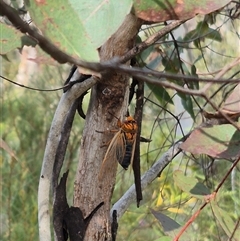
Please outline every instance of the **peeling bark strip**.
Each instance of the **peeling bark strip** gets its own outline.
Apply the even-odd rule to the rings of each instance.
[[[56,189],[56,197],[53,208],[53,222],[55,233],[56,233],[57,241],[67,241],[69,235],[70,241],[83,241],[85,236],[86,230],[88,226],[90,221],[94,215],[97,211],[104,203],[102,202],[90,213],[88,217],[84,218],[82,211],[77,207],[69,207],[66,196],[66,183],[68,175],[68,171],[66,171],[61,179],[59,184]]]
[[[95,241],[105,241],[112,240],[110,218],[111,198],[115,183],[117,167],[117,162],[112,162],[110,169],[107,174],[101,182],[98,181],[99,170],[107,148],[100,147],[111,139],[111,135],[103,135],[96,132],[96,130],[102,130],[113,129],[116,125],[117,120],[108,112],[113,114],[121,119],[126,114],[128,102],[129,85],[127,76],[113,71],[107,71],[102,73],[102,79],[92,89],[90,102],[86,118],[85,126],[81,142],[79,161],[74,190],[74,206],[80,208],[84,214],[89,213],[92,208],[97,205],[99,201],[104,201],[104,205],[93,218],[87,231],[85,239]],[[133,47],[136,36],[143,21],[137,19],[134,15],[129,14],[116,33],[101,47],[100,52],[101,61],[106,61],[117,56],[121,57]]]
[[[57,241],[63,241],[67,240],[66,237],[67,237],[66,226],[64,226],[63,221],[64,217],[67,212],[69,208],[69,206],[67,202],[66,193],[66,183],[68,175],[68,171],[65,173],[64,173],[62,178],[61,179],[59,184],[56,189],[56,196],[55,201],[53,207],[53,224],[55,232],[57,239]]]
[[[112,241],[116,241],[117,232],[118,228],[117,214],[117,210],[114,210],[112,214],[112,222],[111,227]]]
[[[66,228],[68,232],[70,240],[71,241],[83,241],[84,239],[87,228],[93,216],[97,211],[104,203],[102,201],[89,215],[88,217],[84,219],[82,212],[79,208],[75,207],[70,207],[64,216],[63,224],[66,224]],[[67,238],[64,240],[67,241]]]
[[[136,144],[133,162],[134,182],[135,182],[136,194],[137,207],[139,207],[140,203],[140,202],[143,198],[142,196],[141,177],[140,158],[140,138],[141,130],[142,118],[143,110],[144,90],[144,83],[138,81],[138,86],[136,94],[136,101],[135,114],[134,119],[135,117],[138,126],[138,130],[136,138]]]
[[[71,130],[78,103],[78,99],[74,101],[74,102],[70,108],[69,113],[68,113],[63,125],[62,129],[58,146],[56,152],[53,168],[52,179],[52,184],[53,194],[54,200],[56,197],[56,189],[58,185],[59,176],[64,160],[70,135]]]
[[[71,79],[75,71],[79,71],[78,70],[76,65],[73,65],[73,66],[68,77],[65,82],[64,85],[63,91],[64,93],[70,89],[74,84],[79,83],[80,83],[91,77],[91,75],[87,75],[80,73],[80,75],[78,79],[73,81],[71,81]],[[79,115],[84,119],[86,118],[85,114],[82,108],[82,104],[84,96],[89,92],[87,91],[86,91],[80,95],[76,101],[77,102],[77,106],[76,108],[78,112]]]

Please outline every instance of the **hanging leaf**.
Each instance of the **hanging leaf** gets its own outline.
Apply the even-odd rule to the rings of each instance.
[[[184,40],[183,42],[190,44],[192,41],[197,48],[201,48],[200,41],[202,41],[206,38],[211,39],[216,41],[221,42],[222,40],[221,34],[216,30],[209,27],[208,23],[206,21],[203,21],[199,22],[194,30],[188,32],[185,36],[183,40]]]
[[[181,144],[180,148],[193,154],[206,154],[214,158],[233,159],[237,158],[240,154],[240,132],[233,126],[229,124],[225,124],[221,125],[216,125],[209,127],[200,127],[194,130],[189,137],[185,142]]]
[[[215,217],[226,234],[230,239],[231,236],[231,240],[238,240],[238,239],[240,236],[240,232],[239,227],[236,231],[233,237],[232,236],[233,231],[234,233],[235,225],[236,225],[232,219],[229,213],[219,207],[215,200],[212,200],[211,202],[211,206]]]
[[[190,115],[193,120],[195,120],[195,117],[193,109],[193,105],[192,101],[191,96],[184,94],[180,92],[178,92],[179,97],[181,98],[181,102],[184,108]]]
[[[152,0],[134,0],[134,10],[136,15],[140,18],[146,21],[153,22],[161,22],[169,20],[174,20],[178,19],[182,20],[191,18],[198,14],[207,14],[217,10],[223,7],[231,1],[229,0],[214,0],[198,1],[196,0],[188,1],[170,0],[172,1],[160,0],[156,1]]]
[[[202,200],[205,198],[203,197],[210,194],[210,190],[203,184],[199,182],[198,181],[196,178],[192,177],[185,176],[183,172],[179,170],[176,170],[173,175],[174,181],[179,188],[190,195]]]
[[[164,87],[157,85],[157,86],[153,84],[147,83],[147,85],[151,90],[160,103],[163,104],[167,103],[174,104],[172,99],[169,94]]]
[[[181,228],[181,227],[176,221],[171,218],[160,212],[154,211],[156,210],[151,210],[151,211],[154,216],[159,222],[163,229],[164,233],[170,237],[172,241],[172,239],[174,239],[179,232]],[[190,240],[190,239],[192,235],[189,231],[190,230],[184,230],[186,231],[182,234],[181,238],[184,238],[181,240]],[[163,240],[165,240],[164,238]],[[167,238],[166,240],[168,240]]]
[[[159,101],[159,102],[163,104],[168,103],[173,104],[173,101],[169,94],[164,87],[158,85],[157,87],[156,85],[147,83],[147,85],[151,90],[155,96]],[[156,70],[157,69],[159,64],[160,64],[162,59],[161,56],[158,56],[150,62],[147,66],[148,69]]]
[[[199,81],[195,81],[191,82],[192,89],[200,90],[199,89]],[[195,65],[193,64],[191,67],[191,75],[197,77],[198,77],[197,73],[196,72],[197,70]]]
[[[152,210],[151,211],[154,216],[160,223],[164,230],[164,232],[167,232],[172,231],[179,228],[180,227],[181,227],[176,221],[165,215],[163,213]]]

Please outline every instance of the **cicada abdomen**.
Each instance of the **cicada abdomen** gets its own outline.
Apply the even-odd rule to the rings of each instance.
[[[133,151],[133,145],[131,144],[126,144],[125,156],[124,157],[122,161],[123,162],[119,164],[125,169],[126,170],[127,170],[131,162],[131,159],[133,154],[132,149]]]
[[[126,170],[130,164],[133,160],[135,147],[137,128],[137,124],[133,117],[129,116],[128,116],[124,122],[121,122],[119,119],[117,124],[119,128],[119,130],[114,136],[109,145],[105,155],[103,161],[101,168],[99,177],[102,178],[104,171],[109,164],[110,166],[112,161],[118,161],[121,166]]]

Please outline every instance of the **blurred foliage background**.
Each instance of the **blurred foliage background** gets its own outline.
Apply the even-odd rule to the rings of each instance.
[[[1,225],[1,240],[5,241],[22,240],[26,241],[38,240],[37,211],[37,195],[39,175],[49,128],[57,105],[61,95],[61,90],[48,92],[28,90],[3,80],[1,84],[1,118],[0,127],[2,140],[7,144],[11,152],[1,149],[1,190],[2,194],[0,219]],[[195,18],[168,35],[138,58],[146,68],[152,68],[173,73],[194,74],[211,77],[240,54],[240,19],[231,19],[228,8],[205,17],[201,16]],[[232,163],[225,160],[213,160],[206,156],[181,155],[176,157],[166,168],[159,178],[152,183],[143,193],[144,198],[139,209],[134,202],[119,222],[119,227],[117,240],[124,241],[159,240],[164,234],[161,227],[150,211],[152,209],[163,213],[181,224],[185,224],[192,215],[201,205],[201,201],[182,192],[173,180],[173,171],[182,170],[186,174],[194,176],[212,191],[221,181],[227,170],[231,167]],[[142,127],[142,136],[153,139],[151,143],[141,143],[141,163],[142,173],[149,169],[173,143],[202,121],[199,109],[204,106],[204,101],[197,97],[191,97],[184,95],[178,95],[173,91],[167,89],[167,95],[163,96],[162,90],[153,93],[151,86],[145,85],[144,113]],[[16,51],[1,57],[1,75],[24,85],[42,89],[52,89],[62,86],[70,70],[70,66],[57,64],[51,65],[29,59],[29,54],[35,51],[31,47],[23,49],[21,55]],[[223,228],[210,206],[205,209],[189,229],[193,240],[228,240]],[[232,220],[237,221],[240,215],[240,185],[239,170],[235,169],[224,184],[218,197],[221,208],[227,213]],[[70,169],[68,184],[68,197],[70,204],[72,200],[74,177],[78,159],[78,153],[84,121],[76,114],[63,170]],[[130,170],[126,172],[119,168],[114,195],[112,202],[115,203],[133,183],[133,174]],[[144,26],[139,36],[143,40],[164,25]],[[233,86],[226,85],[213,97],[214,103],[221,104],[226,97],[225,93]],[[240,77],[240,69],[239,65],[231,69],[224,78]],[[89,95],[84,100],[84,108],[87,109]],[[130,112],[134,112],[134,102],[130,107]],[[220,85],[216,85],[213,91],[220,89]],[[210,107],[206,105],[204,109],[211,111]],[[193,88],[198,89],[198,82]],[[10,153],[15,153],[15,159]],[[172,101],[170,105],[168,97]]]

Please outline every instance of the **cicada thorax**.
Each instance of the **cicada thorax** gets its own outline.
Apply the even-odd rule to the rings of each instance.
[[[128,116],[126,120],[123,122],[122,123],[119,119],[118,121],[118,125],[121,129],[123,132],[127,133],[131,133],[135,134],[137,131],[137,124],[135,120],[132,118],[134,117]]]

